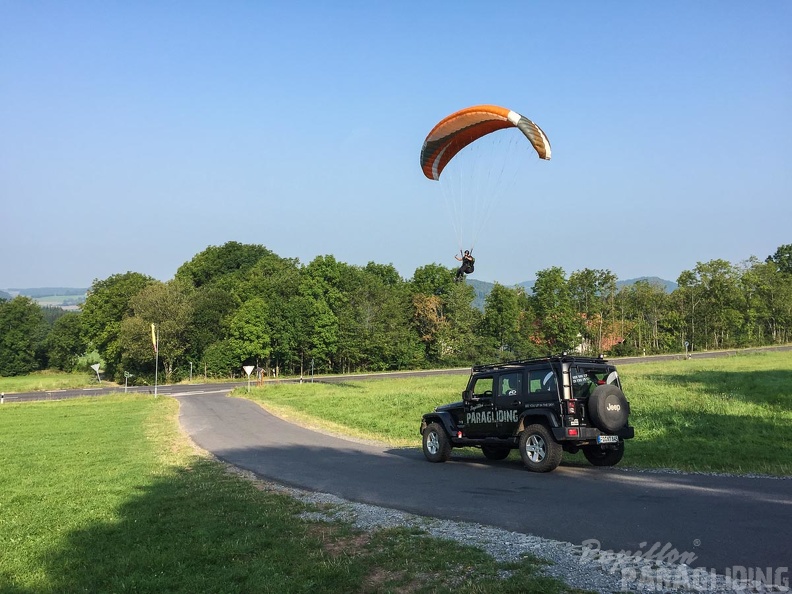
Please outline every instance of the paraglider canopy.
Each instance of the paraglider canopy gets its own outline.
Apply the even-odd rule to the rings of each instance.
[[[473,249],[490,216],[497,212],[496,205],[502,196],[515,195],[515,187],[522,197],[535,192],[535,184],[523,182],[523,175],[532,162],[551,159],[551,148],[547,136],[535,123],[515,111],[495,105],[478,105],[454,112],[437,123],[425,138],[420,155],[420,163],[423,173],[428,179],[437,181],[445,202],[446,209],[460,249],[465,248]]]
[[[507,128],[518,128],[531,143],[541,159],[549,160],[551,156],[551,149],[549,141],[544,133],[534,122],[514,111],[494,105],[479,105],[460,110],[446,117],[437,124],[425,138],[419,161],[424,174],[428,179],[439,180],[444,167],[465,147],[484,136],[496,131]]]

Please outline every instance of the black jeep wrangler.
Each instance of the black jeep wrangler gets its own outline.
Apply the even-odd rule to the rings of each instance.
[[[628,422],[630,407],[623,393],[616,367],[603,358],[560,355],[494,364],[474,366],[466,390],[462,392],[462,401],[437,407],[433,412],[423,415],[420,429],[425,457],[432,462],[448,461],[453,447],[480,447],[487,459],[498,460],[506,458],[512,449],[518,448],[524,465],[533,472],[550,472],[560,464],[563,450],[574,454],[581,449],[588,461],[595,466],[612,466],[620,461],[624,452],[624,439],[634,438],[634,429]]]

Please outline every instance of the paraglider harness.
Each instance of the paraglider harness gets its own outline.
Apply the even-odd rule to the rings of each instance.
[[[464,274],[470,274],[474,272],[475,259],[472,254],[468,254],[466,258],[463,254],[463,260],[462,267]]]
[[[464,275],[473,273],[474,269],[475,259],[469,251],[466,255],[461,249],[462,258],[461,259],[462,263],[456,274],[456,280],[461,280]]]

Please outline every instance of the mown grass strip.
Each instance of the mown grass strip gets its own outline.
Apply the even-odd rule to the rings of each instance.
[[[15,593],[50,592],[281,592],[565,592],[563,584],[538,574],[541,563],[529,557],[511,565],[498,563],[481,551],[397,528],[364,534],[343,523],[326,523],[301,519],[301,512],[314,508],[227,472],[225,466],[195,453],[178,429],[176,400],[130,395],[1,406],[0,416],[0,591]]]
[[[67,389],[75,389],[90,386],[94,387],[98,386],[96,376],[85,372],[68,373],[59,371],[47,370],[32,373],[24,376],[0,377],[0,391],[6,394]],[[103,386],[116,386],[115,382],[102,382]]]
[[[619,366],[623,386],[632,408],[631,423],[635,426],[636,437],[627,443],[625,457],[619,465],[646,468],[667,468],[691,471],[792,475],[792,360],[792,352],[768,352],[709,359],[695,359]],[[344,384],[270,384],[251,390],[250,397],[284,417],[326,430],[408,447],[420,447],[419,427],[421,415],[438,405],[458,400],[466,382],[465,376],[436,376],[416,378],[352,382]],[[566,463],[587,464],[582,455],[565,456]],[[240,397],[248,394],[238,389]]]
[[[686,470],[781,475],[792,476],[792,375],[792,352],[772,353],[768,352],[710,359],[697,359],[625,366],[620,369],[636,418],[636,438],[630,446],[628,462],[647,467],[672,467]]]

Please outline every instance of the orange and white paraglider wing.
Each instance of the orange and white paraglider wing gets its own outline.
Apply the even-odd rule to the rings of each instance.
[[[430,179],[438,180],[444,168],[453,157],[468,145],[482,137],[498,130],[513,127],[519,128],[531,143],[541,159],[551,159],[551,149],[549,141],[544,133],[534,122],[511,110],[493,105],[481,105],[463,109],[446,117],[435,126],[426,138],[423,145],[420,158],[421,167],[425,176]]]

